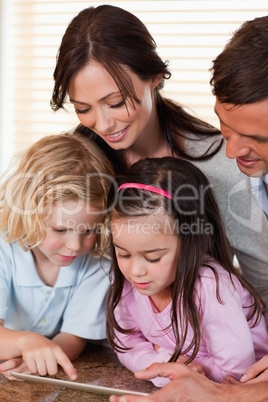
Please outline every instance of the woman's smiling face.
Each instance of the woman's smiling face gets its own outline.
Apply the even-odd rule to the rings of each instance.
[[[146,141],[146,132],[154,128],[155,120],[153,94],[153,90],[158,84],[161,77],[156,78],[147,82],[142,81],[138,76],[128,70],[127,73],[132,81],[135,92],[140,103],[135,102],[135,109],[129,100],[125,103],[120,91],[112,77],[99,63],[91,62],[72,77],[69,89],[69,97],[74,106],[75,110],[82,125],[89,128],[102,138],[109,146],[116,150],[125,149],[130,148],[141,141]]]

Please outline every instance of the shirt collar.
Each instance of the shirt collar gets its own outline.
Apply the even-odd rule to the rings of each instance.
[[[262,186],[262,177],[250,177],[250,179],[251,187],[259,191]]]
[[[41,286],[41,287],[46,286],[40,278],[37,273],[34,262],[32,254],[30,250],[24,251],[21,247],[17,245],[18,249],[15,253],[15,260],[17,276],[17,284],[20,286],[36,287]],[[77,272],[81,263],[81,257],[76,260],[68,267],[61,267],[55,286],[56,288],[73,286],[76,282]]]

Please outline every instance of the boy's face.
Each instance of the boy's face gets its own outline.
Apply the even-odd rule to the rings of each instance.
[[[149,296],[157,307],[159,301],[167,304],[171,301],[170,292],[170,285],[174,282],[177,268],[180,248],[180,238],[170,232],[174,222],[168,216],[164,215],[152,215],[140,217],[136,217],[112,218],[112,230],[113,242],[118,263],[120,270],[127,280],[135,286],[139,293]]]
[[[223,136],[227,141],[226,152],[227,157],[232,159],[236,158],[237,164],[240,170],[248,176],[262,176],[268,173],[268,99],[262,101],[249,104],[235,106],[227,103],[220,103],[216,97],[215,112],[219,118],[221,131]]]
[[[45,221],[46,237],[43,242],[33,249],[32,251],[37,260],[48,262],[48,260],[54,265],[59,267],[64,266],[68,266],[75,260],[82,255],[90,251],[94,245],[97,237],[96,230],[102,222],[103,218],[98,209],[90,207],[89,204],[79,200],[70,201],[56,202],[52,207],[47,220]]]

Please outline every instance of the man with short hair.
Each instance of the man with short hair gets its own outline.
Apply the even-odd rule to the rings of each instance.
[[[256,288],[263,299],[268,305],[268,206],[268,16],[246,22],[239,28],[228,43],[223,51],[213,62],[211,83],[216,100],[215,105],[215,111],[220,121],[221,132],[226,141],[226,156],[235,161],[239,171],[236,166],[223,168],[224,182],[221,187],[215,187],[216,193],[226,225],[228,237],[240,264],[244,277]],[[213,184],[213,179],[217,179],[213,172],[207,172]],[[220,163],[219,159],[216,155],[213,162]]]

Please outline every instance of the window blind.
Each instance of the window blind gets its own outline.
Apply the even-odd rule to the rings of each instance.
[[[160,56],[165,60],[169,60],[172,77],[165,83],[164,94],[184,105],[199,117],[218,127],[218,122],[213,110],[214,100],[209,86],[211,61],[220,53],[227,41],[243,21],[268,14],[267,1],[222,1],[178,0],[168,1],[164,0],[134,1],[76,1],[62,0],[54,1],[28,0],[2,0],[1,59],[0,113],[1,171],[5,168],[12,155],[23,149],[45,135],[58,133],[69,130],[78,124],[78,119],[73,110],[53,112],[50,108],[50,102],[53,86],[52,77],[58,48],[62,37],[68,24],[77,13],[88,6],[97,6],[101,4],[110,4],[121,7],[133,13],[144,22],[157,43]]]

